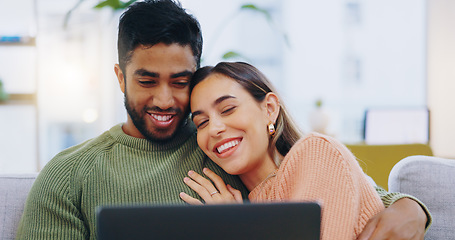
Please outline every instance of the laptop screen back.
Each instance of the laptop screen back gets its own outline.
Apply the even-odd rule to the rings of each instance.
[[[227,239],[293,239],[314,240],[319,239],[320,231],[321,207],[316,203],[273,203],[191,206],[183,205],[147,206],[115,206],[99,208],[97,212],[97,222],[98,240],[132,239],[214,239],[218,240]]]

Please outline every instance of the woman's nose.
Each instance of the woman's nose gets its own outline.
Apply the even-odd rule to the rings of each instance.
[[[223,132],[224,132],[226,128],[225,124],[222,121],[217,118],[212,118],[210,122],[209,123],[209,134],[212,136],[218,136]]]

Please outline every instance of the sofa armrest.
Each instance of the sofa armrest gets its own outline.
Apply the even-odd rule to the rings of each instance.
[[[37,173],[32,173],[30,174],[0,174],[0,239],[5,240],[15,239],[17,229],[20,219],[22,215],[26,199],[30,189],[34,181],[37,176]]]
[[[432,216],[433,221],[425,237],[426,240],[441,239],[452,239],[455,234],[455,165],[455,160],[425,156],[412,156],[403,159],[394,166],[391,171],[389,177],[389,190],[395,192],[402,192],[416,197],[426,205]]]

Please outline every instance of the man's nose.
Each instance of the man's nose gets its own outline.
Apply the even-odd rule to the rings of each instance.
[[[163,110],[168,109],[173,107],[175,103],[172,89],[168,86],[164,86],[160,88],[154,97],[154,105],[158,107]]]

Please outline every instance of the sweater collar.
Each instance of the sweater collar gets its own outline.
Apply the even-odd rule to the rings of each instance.
[[[192,136],[196,136],[196,128],[191,120],[187,120],[186,122],[172,139],[172,140],[165,142],[150,141],[146,139],[137,138],[128,135],[123,132],[122,127],[123,123],[115,126],[110,129],[109,132],[114,139],[120,143],[129,147],[146,151],[163,151],[181,146],[185,142]]]

